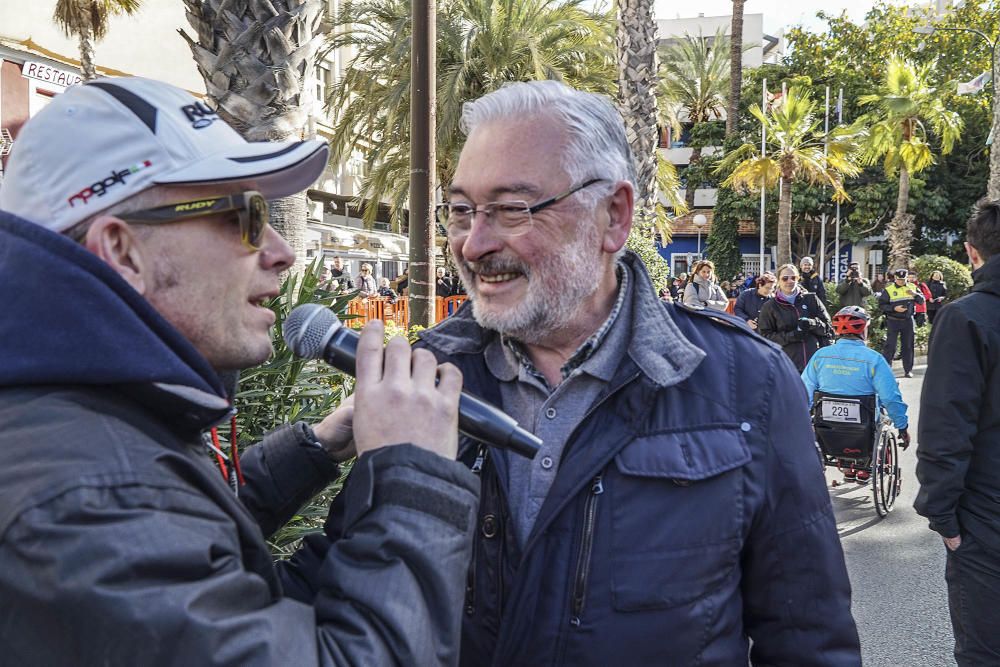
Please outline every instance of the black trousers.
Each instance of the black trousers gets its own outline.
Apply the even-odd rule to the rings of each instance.
[[[914,322],[912,318],[904,320],[896,320],[886,317],[887,333],[882,353],[891,368],[897,344],[897,338],[900,338],[902,360],[904,372],[910,372],[914,365],[914,347],[915,343],[914,328]]]
[[[956,551],[947,553],[946,574],[950,612],[955,638],[955,656],[959,667],[994,667],[1000,664],[1000,561],[1000,555],[987,550],[969,534],[963,534],[961,546]]]

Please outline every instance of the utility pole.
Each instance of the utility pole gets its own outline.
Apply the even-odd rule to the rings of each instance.
[[[435,168],[436,162],[435,139],[436,117],[436,0],[412,0],[411,81],[410,117],[411,121],[409,212],[409,301],[410,323],[428,327],[435,323],[435,267],[436,233],[434,213]]]

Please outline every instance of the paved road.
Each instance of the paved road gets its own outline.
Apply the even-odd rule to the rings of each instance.
[[[858,625],[865,665],[869,667],[934,667],[956,665],[952,653],[953,643],[943,577],[945,557],[941,540],[926,528],[926,521],[915,512],[912,506],[916,491],[914,445],[901,456],[903,486],[895,507],[886,519],[879,520],[874,510],[870,487],[841,487],[830,489],[853,588],[853,612]],[[915,439],[924,368],[918,365],[912,379],[899,378],[904,400],[908,404],[912,435]],[[841,476],[833,469],[827,469],[828,482]],[[897,376],[902,375],[896,362]]]

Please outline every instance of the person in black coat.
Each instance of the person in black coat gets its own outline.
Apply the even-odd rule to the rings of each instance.
[[[778,269],[779,288],[774,297],[764,303],[758,316],[759,334],[781,346],[801,373],[816,350],[828,344],[832,333],[832,324],[824,304],[816,295],[804,289],[798,284],[800,277],[798,270],[793,264],[787,264]]]
[[[955,639],[955,656],[959,665],[1000,665],[1000,607],[996,604],[1000,583],[1000,448],[1000,202],[981,201],[968,223],[966,249],[974,268],[971,293],[941,308],[935,318],[920,409],[916,474],[920,485],[914,506],[918,513],[929,520],[929,527],[941,535],[947,552],[945,575]]]
[[[747,322],[750,328],[756,331],[758,327],[757,319],[763,304],[773,296],[777,279],[773,273],[767,271],[757,279],[757,288],[744,290],[737,298],[734,308],[734,315]]]
[[[936,315],[943,305],[947,297],[947,286],[943,279],[943,275],[941,271],[936,270],[931,273],[930,280],[926,283],[931,294],[931,298],[927,300],[927,314],[929,322],[933,324]]]
[[[827,297],[826,288],[822,278],[819,273],[813,269],[814,263],[811,257],[805,256],[800,261],[800,283],[801,287],[816,295],[825,307],[827,304]]]

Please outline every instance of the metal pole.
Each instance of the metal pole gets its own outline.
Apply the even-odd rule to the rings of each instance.
[[[835,230],[834,269],[834,282],[839,284],[840,280],[840,210],[840,201],[836,203],[835,217],[836,216]],[[838,125],[843,123],[843,88],[840,87],[838,97]]]
[[[827,214],[824,212],[821,217],[820,241],[819,245],[818,262],[819,271],[821,278],[829,276],[825,271],[825,256],[826,230]],[[828,156],[829,120],[830,87],[826,86],[825,90],[824,143],[824,157]]]
[[[760,268],[758,276],[764,273],[765,269],[765,216],[766,194],[766,183],[762,181],[761,188],[760,211]],[[766,116],[767,110],[767,80],[765,77],[762,82],[762,110]],[[766,155],[766,124],[762,123],[761,138],[761,158],[763,159]]]
[[[697,242],[698,248],[698,253],[699,261],[702,257],[701,248],[701,229],[699,225],[698,230],[698,238]]]
[[[410,119],[411,123],[409,213],[410,256],[409,293],[410,323],[428,327],[434,325],[436,314],[435,301],[435,263],[436,238],[433,207],[434,199],[436,103],[435,75],[436,45],[436,0],[412,0],[411,81],[411,98]]]

